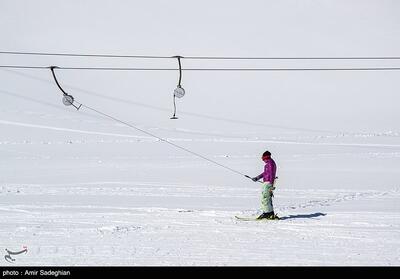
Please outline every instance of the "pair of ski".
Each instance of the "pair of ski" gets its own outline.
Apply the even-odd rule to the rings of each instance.
[[[251,216],[247,217],[241,216],[235,216],[236,219],[242,221],[275,221],[279,220],[279,218],[276,214],[275,217],[272,219],[266,218],[258,219],[258,217],[256,216]]]

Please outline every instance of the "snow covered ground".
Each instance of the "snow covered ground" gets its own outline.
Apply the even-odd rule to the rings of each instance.
[[[249,137],[240,137],[234,133],[214,133],[208,130],[166,129],[159,127],[145,127],[149,131],[225,165],[250,175],[258,175],[262,170],[261,153],[267,149],[272,152],[279,168],[278,173],[279,178],[274,203],[281,221],[247,222],[235,220],[234,215],[255,215],[259,207],[260,185],[234,173],[133,130],[84,110],[78,112],[57,103],[51,106],[26,99],[17,100],[10,94],[4,94],[0,117],[1,132],[0,141],[0,217],[0,250],[21,251],[25,245],[29,253],[14,256],[15,262],[10,264],[3,259],[1,265],[282,265],[400,265],[400,259],[400,135],[396,132],[360,134],[354,133],[342,134],[296,131],[288,132],[278,128],[267,130],[274,136],[257,137],[245,132],[246,123],[229,123]],[[189,116],[182,116],[173,126]]]

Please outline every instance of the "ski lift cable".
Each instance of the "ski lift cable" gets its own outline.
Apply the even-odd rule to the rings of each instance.
[[[206,157],[196,152],[194,152],[186,148],[176,144],[156,135],[131,124],[115,117],[100,111],[92,107],[82,104],[80,104],[81,106],[99,114],[110,119],[125,125],[136,130],[155,138],[159,140],[175,147],[196,156],[226,169],[242,176],[248,177],[247,175],[229,167],[209,158]]]
[[[270,72],[279,71],[395,71],[400,70],[400,67],[351,67],[347,68],[181,68],[180,71],[261,71],[272,71]],[[61,66],[56,69],[65,70],[86,70],[109,71],[175,71],[180,70],[175,68],[142,68],[120,67],[63,67]],[[35,66],[13,65],[0,65],[0,68],[23,69],[49,69],[49,66]]]
[[[186,59],[195,60],[400,60],[400,57],[393,56],[371,57],[229,57],[207,56],[185,56],[182,58]]]
[[[374,56],[370,57],[364,56],[356,57],[358,56],[340,57],[255,57],[233,56],[181,56],[182,59],[201,60],[400,60],[400,56]],[[106,54],[72,53],[56,53],[34,52],[10,51],[0,51],[0,54],[13,55],[23,55],[46,56],[53,56],[76,57],[120,58],[150,59],[175,59],[177,56],[168,56],[146,55],[126,55]]]
[[[164,56],[142,55],[125,55],[103,54],[93,54],[71,53],[55,53],[33,52],[28,52],[6,51],[0,51],[0,54],[15,55],[23,55],[44,56],[56,56],[73,57],[77,57],[108,58],[131,58],[152,59],[167,59],[174,58],[171,56]]]
[[[189,153],[205,160],[240,175],[252,179],[249,176],[234,169],[229,167],[198,153],[176,144],[156,135],[138,127],[127,122],[110,115],[94,108],[75,101],[74,98],[63,89],[58,81],[54,71],[58,67],[52,66],[50,68],[54,79],[58,87],[63,94],[64,97],[63,102],[66,105],[72,105],[78,110],[83,107],[88,109],[96,113],[134,129],[168,144]]]

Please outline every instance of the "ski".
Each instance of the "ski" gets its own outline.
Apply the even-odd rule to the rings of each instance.
[[[243,221],[272,221],[279,220],[279,218],[276,214],[275,217],[272,219],[266,218],[258,219],[258,217],[250,216],[251,217],[235,216],[236,219]]]
[[[264,219],[257,219],[257,217],[249,217],[235,216],[236,219],[243,221],[260,221]]]

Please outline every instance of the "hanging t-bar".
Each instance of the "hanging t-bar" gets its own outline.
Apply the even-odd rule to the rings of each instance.
[[[184,58],[181,56],[173,56],[173,58],[177,58],[178,62],[179,70],[179,77],[178,84],[175,90],[174,89],[173,99],[174,109],[174,113],[171,119],[178,119],[178,117],[176,115],[176,98],[181,98],[185,95],[185,91],[183,87],[181,86],[182,76],[182,71],[181,58]]]
[[[54,69],[59,68],[56,66],[51,66],[49,67],[52,73],[52,75],[56,84],[60,90],[63,94],[63,99],[62,101],[64,105],[68,106],[72,105],[74,107],[78,110],[81,108],[82,104],[79,104],[79,106],[76,106],[74,103],[74,97],[71,95],[67,93],[66,93],[59,83],[57,79],[55,74]]]

